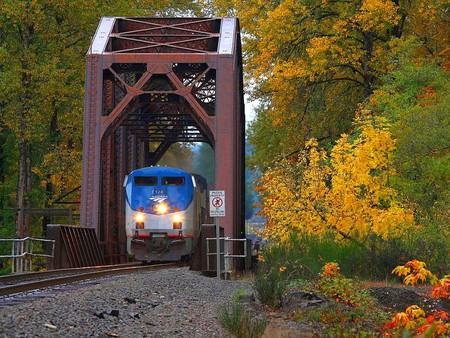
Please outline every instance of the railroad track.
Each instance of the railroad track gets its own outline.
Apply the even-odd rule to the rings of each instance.
[[[166,264],[147,265],[135,264],[104,266],[70,269],[57,270],[2,276],[0,278],[0,297],[6,297],[15,294],[52,287],[59,285],[68,284],[82,281],[92,279],[121,274],[125,274],[146,270],[156,270],[177,267],[177,263],[164,263]]]

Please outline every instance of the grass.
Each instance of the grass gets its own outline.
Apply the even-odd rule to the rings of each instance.
[[[231,334],[239,338],[254,338],[261,337],[266,327],[266,322],[264,318],[257,318],[253,317],[250,311],[245,308],[244,304],[240,303],[236,294],[231,304],[221,308],[219,315],[219,321],[224,328]]]

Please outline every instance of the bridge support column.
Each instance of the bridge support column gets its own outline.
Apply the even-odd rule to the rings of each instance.
[[[245,124],[243,104],[240,92],[242,89],[242,73],[234,68],[238,66],[231,55],[220,56],[217,68],[217,82],[216,103],[217,107],[216,120],[215,163],[216,179],[215,190],[224,190],[226,199],[225,210],[225,217],[219,218],[220,226],[224,228],[225,236],[236,238],[242,238],[244,229],[243,225],[244,221],[243,208],[245,195],[243,171],[244,161],[244,134],[243,127]]]

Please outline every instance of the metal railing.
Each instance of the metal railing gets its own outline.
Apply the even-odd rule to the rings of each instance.
[[[225,265],[223,270],[220,269],[221,272],[229,273],[232,272],[232,267],[231,260],[234,258],[247,258],[247,244],[246,246],[247,238],[241,239],[234,239],[227,237],[219,237],[219,241],[223,241],[224,245],[223,244],[224,251],[220,251],[220,247],[216,252],[210,252],[209,242],[218,240],[215,237],[213,238],[206,238],[206,244],[207,248],[206,252],[207,258],[207,270],[210,271],[209,256],[215,256],[219,255],[224,256],[224,265]],[[228,242],[230,243],[235,242],[243,242],[244,246],[244,250],[243,254],[233,254],[227,251],[229,246],[225,244]]]
[[[37,238],[28,237],[21,239],[0,239],[0,242],[11,242],[11,255],[0,255],[0,258],[11,258],[12,262],[11,272],[13,273],[31,271],[33,267],[33,258],[37,257],[52,258],[54,257],[55,244],[54,240],[41,239]],[[34,243],[51,243],[51,254],[47,254],[42,252],[34,252]]]

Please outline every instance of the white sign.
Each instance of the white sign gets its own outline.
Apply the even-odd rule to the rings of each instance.
[[[236,18],[222,18],[222,23],[220,31],[219,40],[219,54],[233,54],[233,43],[235,38],[236,22]]]
[[[214,191],[210,191],[209,195],[210,199],[210,217],[224,217],[225,215],[225,191],[221,190],[212,190]]]
[[[111,33],[113,29],[115,22],[115,17],[102,17],[102,18],[95,34],[91,47],[90,54],[103,54],[105,49]]]

